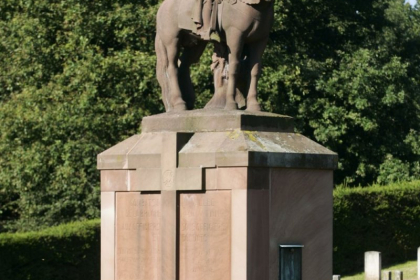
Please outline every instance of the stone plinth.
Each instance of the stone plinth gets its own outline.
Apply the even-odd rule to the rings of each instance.
[[[365,252],[365,280],[381,280],[381,268],[382,270],[381,254],[380,252],[372,251],[368,251],[370,252]]]
[[[418,270],[417,274],[418,280],[420,280],[420,246],[417,251],[417,272]]]
[[[392,271],[385,271],[381,274],[383,275],[383,279],[386,280],[392,280]]]
[[[405,279],[403,277],[403,271],[397,271],[399,270],[395,271],[395,280],[401,280]]]
[[[223,111],[196,110],[180,113],[168,113],[144,118],[142,124],[142,134],[133,136],[98,155],[98,167],[101,171],[102,211],[101,280],[215,280],[279,280],[279,245],[291,244],[301,245],[302,279],[320,280],[332,278],[332,205],[333,171],[337,165],[337,155],[305,137],[293,132],[293,120],[289,117],[266,113],[250,113],[243,111]]]

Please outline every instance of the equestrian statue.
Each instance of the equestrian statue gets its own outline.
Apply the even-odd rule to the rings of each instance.
[[[266,47],[274,17],[274,2],[267,0],[164,0],[157,13],[157,29],[155,43],[157,58],[156,74],[162,90],[162,98],[167,111],[181,111],[193,109],[195,98],[194,90],[190,76],[190,66],[194,63],[198,62],[208,42],[212,42],[214,46],[213,62],[211,67],[213,71],[215,92],[213,97],[206,106],[206,108],[222,108],[230,110],[246,107],[248,111],[261,111],[260,106],[257,100],[257,85],[261,70],[262,55]]]

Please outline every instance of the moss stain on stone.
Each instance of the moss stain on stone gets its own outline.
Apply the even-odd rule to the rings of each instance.
[[[267,149],[263,144],[264,143],[261,143],[253,133],[252,131],[243,131],[243,132],[247,137],[249,140],[256,144],[264,150],[268,150]]]
[[[230,132],[227,132],[227,136],[232,140],[233,140],[237,139],[240,135],[240,131],[238,130],[234,130]]]

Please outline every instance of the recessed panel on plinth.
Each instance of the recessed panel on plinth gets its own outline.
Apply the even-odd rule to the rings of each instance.
[[[116,266],[115,280],[155,280],[160,279],[161,260],[160,257],[160,233],[161,199],[160,194],[140,194],[140,192],[133,192],[129,193],[121,192],[116,194],[116,259]]]
[[[231,191],[208,191],[204,193],[181,193],[179,197],[180,210],[179,227],[179,280],[212,280],[216,279],[221,280],[231,280]]]

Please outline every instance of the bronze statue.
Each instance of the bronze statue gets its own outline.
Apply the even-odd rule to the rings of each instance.
[[[223,108],[231,110],[245,106],[245,95],[247,111],[261,111],[260,106],[257,100],[257,85],[261,70],[261,59],[267,43],[270,29],[273,22],[274,12],[273,2],[264,0],[165,0],[159,9],[157,16],[157,28],[155,44],[157,56],[157,65],[156,72],[159,83],[162,89],[162,98],[167,111],[175,110],[180,111],[194,108],[195,95],[190,76],[190,66],[198,61],[209,41],[213,42],[215,46],[212,68],[214,74],[215,94],[205,108]]]

